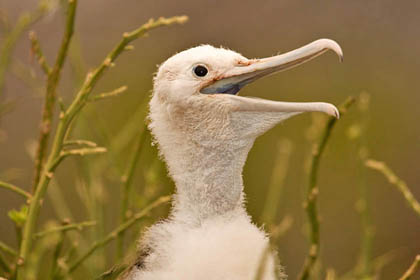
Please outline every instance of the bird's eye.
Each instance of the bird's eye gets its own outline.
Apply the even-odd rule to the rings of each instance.
[[[205,66],[199,65],[195,67],[194,66],[193,72],[194,72],[196,76],[201,77],[203,77],[207,75],[208,71],[208,70]]]

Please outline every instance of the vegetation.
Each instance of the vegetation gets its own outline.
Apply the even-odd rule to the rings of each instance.
[[[142,101],[133,117],[124,124],[118,134],[113,135],[100,123],[95,124],[95,130],[101,137],[103,146],[86,139],[92,126],[89,117],[95,115],[96,102],[113,98],[127,91],[128,87],[124,85],[103,93],[94,93],[96,86],[108,70],[114,66],[119,56],[126,52],[134,49],[133,41],[142,37],[155,28],[184,23],[189,19],[185,16],[152,19],[133,31],[124,33],[121,39],[97,66],[78,81],[80,87],[69,102],[65,102],[58,92],[64,65],[69,60],[76,74],[78,65],[76,48],[71,48],[75,34],[78,0],[70,0],[62,3],[52,0],[42,0],[35,11],[22,14],[14,25],[4,20],[4,29],[0,44],[0,121],[7,112],[13,109],[13,102],[2,99],[6,73],[11,70],[13,62],[13,50],[22,35],[28,34],[32,52],[45,76],[45,84],[43,88],[43,107],[38,139],[33,153],[34,177],[32,186],[20,187],[5,181],[0,181],[0,191],[11,191],[23,199],[21,208],[8,211],[9,218],[13,221],[16,231],[16,247],[0,241],[0,278],[21,280],[42,279],[114,279],[123,271],[129,260],[125,257],[135,252],[134,242],[139,231],[166,214],[167,208],[161,206],[168,205],[170,188],[163,188],[165,169],[158,159],[154,148],[145,148],[152,141],[144,123],[147,100]],[[318,212],[318,198],[323,188],[317,179],[323,175],[319,168],[323,154],[335,125],[341,124],[334,117],[318,122],[314,128],[318,134],[313,152],[307,180],[308,186],[304,202],[308,226],[308,253],[299,279],[377,279],[384,261],[372,257],[373,227],[370,211],[370,201],[366,184],[361,181],[360,186],[359,210],[362,228],[359,261],[349,273],[338,275],[334,269],[324,269],[320,260],[322,225]],[[293,226],[293,218],[287,215],[279,222],[278,213],[282,189],[293,149],[290,141],[284,139],[279,142],[277,158],[261,218],[272,234],[272,242],[266,253],[276,246],[276,242]],[[42,49],[43,42],[39,40],[35,31],[28,32],[32,24],[57,9],[64,9],[66,17],[62,39],[54,62],[50,65]],[[363,171],[366,167],[379,171],[400,191],[410,207],[420,217],[420,205],[408,187],[386,164],[368,158],[363,152],[360,160]],[[71,191],[77,194],[80,203],[85,208],[84,219],[80,221],[59,180],[59,170],[67,159],[77,157],[78,179]],[[361,94],[358,99],[350,98],[339,107],[342,118],[354,103],[358,109],[348,113],[360,115],[359,127],[365,130],[368,101],[367,94]],[[120,198],[108,208],[105,202],[108,195],[106,179],[120,186]],[[143,160],[144,183],[140,189],[133,188],[133,181],[139,165]],[[400,279],[411,279],[420,265],[420,255],[417,255],[412,265],[402,275]],[[46,221],[39,216],[45,202],[51,205],[55,217]],[[367,147],[359,130],[350,128],[349,138],[358,139],[362,151]],[[110,226],[107,216],[118,211],[118,224]],[[256,279],[261,279],[266,255],[261,258],[260,268],[256,273]],[[28,77],[20,67],[14,74],[21,77]],[[31,79],[32,91],[40,91]],[[110,178],[101,179],[108,172]],[[106,165],[112,161],[112,170]],[[115,241],[115,247],[108,246]],[[129,228],[134,228],[130,236]]]

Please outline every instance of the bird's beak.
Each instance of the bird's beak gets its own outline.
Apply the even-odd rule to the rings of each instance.
[[[312,103],[279,102],[267,100],[235,96],[244,86],[262,77],[288,69],[304,63],[330,50],[334,51],[342,61],[343,57],[343,53],[340,46],[335,41],[328,39],[320,39],[287,53],[267,58],[250,60],[245,63],[240,63],[236,66],[219,77],[209,85],[202,88],[200,92],[204,94],[226,94],[230,96],[236,109],[242,111],[258,111],[271,112],[275,111],[290,112],[321,111],[334,116],[339,117],[338,111],[334,105],[320,102]]]

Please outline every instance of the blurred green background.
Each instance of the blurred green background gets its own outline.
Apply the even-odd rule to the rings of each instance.
[[[119,40],[122,33],[134,29],[151,17],[187,14],[190,19],[186,24],[152,31],[149,37],[137,40],[133,51],[123,54],[99,84],[95,92],[108,91],[125,84],[130,89],[121,96],[88,105],[76,123],[73,135],[90,140],[110,149],[106,155],[69,159],[56,172],[56,185],[50,185],[51,198],[59,196],[52,190],[58,188],[75,221],[98,219],[104,222],[103,233],[86,231],[93,236],[109,232],[117,224],[119,209],[120,178],[131,158],[145,119],[145,105],[151,93],[153,75],[158,65],[176,52],[201,44],[229,47],[249,58],[270,56],[296,48],[318,38],[332,38],[344,48],[344,63],[338,63],[336,56],[330,53],[295,69],[259,81],[242,90],[240,94],[286,101],[323,101],[339,104],[349,95],[369,97],[369,110],[363,111],[357,103],[337,124],[321,163],[319,179],[320,196],[319,207],[322,220],[321,237],[321,259],[324,268],[332,267],[342,274],[354,268],[359,256],[361,231],[360,218],[355,205],[359,199],[361,186],[367,186],[375,235],[373,243],[373,258],[394,251],[393,258],[383,269],[380,279],[397,279],[420,251],[420,222],[395,188],[378,173],[362,167],[360,153],[386,162],[406,182],[416,197],[420,199],[420,131],[419,124],[420,80],[418,76],[420,64],[420,1],[321,1],[180,1],[90,0],[80,2],[77,10],[75,35],[59,88],[59,94],[68,105],[88,69],[94,68]],[[277,243],[280,257],[291,280],[298,275],[307,252],[307,240],[305,230],[306,217],[302,208],[307,182],[308,160],[317,131],[310,128],[323,116],[307,114],[286,121],[257,140],[245,166],[244,179],[249,211],[256,223],[262,225],[261,216],[276,162],[286,161],[284,153],[279,152],[286,142],[291,149],[287,174],[284,181],[276,221],[289,214],[293,219],[293,226]],[[38,135],[44,78],[31,51],[26,33],[17,43],[1,100],[14,100],[14,109],[2,118],[0,126],[0,179],[12,182],[29,190],[32,181],[33,163],[30,155]],[[130,208],[135,212],[158,195],[173,193],[173,185],[147,136],[135,174]],[[47,59],[53,62],[63,33],[63,11],[58,9],[34,25]],[[0,189],[0,239],[10,244],[16,243],[13,224],[7,216],[7,210],[20,207],[22,200],[12,193]],[[21,12],[33,10],[38,2],[34,0],[0,0],[0,9],[14,23]],[[63,208],[64,203],[54,203],[47,199],[42,210],[42,221],[65,217],[69,212],[58,214],[56,207]],[[130,232],[130,240],[134,239],[140,228],[167,214],[161,209]],[[108,267],[100,256],[96,261],[98,272]],[[108,262],[112,262],[113,248],[107,247]]]

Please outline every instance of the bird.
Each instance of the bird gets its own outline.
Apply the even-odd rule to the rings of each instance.
[[[238,95],[243,87],[261,78],[302,64],[330,50],[336,53],[342,61],[343,53],[338,43],[329,39],[319,39],[289,52],[261,59],[249,59],[234,51],[222,47],[218,48],[210,45],[200,45],[177,53],[160,65],[154,77],[152,95],[149,105],[149,128],[176,188],[169,217],[149,227],[139,240],[139,253],[136,261],[124,277],[128,280],[166,280],[170,279],[195,280],[254,280],[263,254],[269,243],[269,235],[254,223],[245,208],[245,199],[242,172],[247,156],[256,138],[286,119],[304,112],[322,112],[338,118],[340,113],[333,104],[321,102],[282,102]],[[287,279],[275,252],[271,252],[264,263],[262,280]]]

